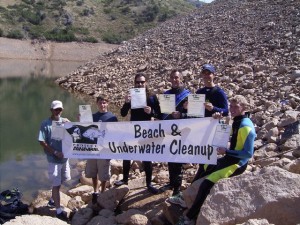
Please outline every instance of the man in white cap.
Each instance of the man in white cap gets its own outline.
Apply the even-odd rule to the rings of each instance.
[[[71,122],[66,118],[62,118],[61,115],[63,110],[63,106],[62,102],[58,100],[53,100],[50,107],[51,115],[48,119],[44,120],[41,124],[38,140],[41,146],[42,146],[47,157],[48,164],[48,174],[50,179],[52,183],[52,197],[49,201],[48,206],[56,208],[56,217],[67,222],[68,218],[66,214],[62,209],[60,205],[60,187],[63,181],[71,180],[69,161],[66,157],[65,159],[62,151],[62,142],[60,138],[53,137],[52,132],[52,123],[62,124],[66,122]]]

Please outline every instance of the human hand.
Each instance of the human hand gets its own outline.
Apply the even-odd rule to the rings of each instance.
[[[172,112],[172,114],[171,114],[174,119],[179,119],[181,115],[182,114],[178,111],[174,111],[176,112]]]
[[[188,101],[185,101],[183,104],[183,107],[186,111],[188,108]]]
[[[217,153],[218,155],[222,155],[226,154],[226,148],[222,147],[218,147],[217,149]]]
[[[130,95],[126,95],[125,97],[125,101],[126,103],[130,103],[131,100],[131,96]]]
[[[208,102],[205,102],[204,105],[205,109],[209,110],[207,111],[212,111],[214,106],[213,107],[212,103]]]
[[[61,159],[65,157],[64,156],[63,152],[55,151],[54,154],[57,158]]]
[[[144,106],[144,112],[148,114],[151,114],[151,107],[150,106],[146,106],[145,108]]]
[[[217,112],[215,113],[211,116],[215,119],[219,119],[219,120],[223,118],[223,114],[222,116],[223,112]]]

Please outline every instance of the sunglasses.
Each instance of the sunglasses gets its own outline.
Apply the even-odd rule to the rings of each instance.
[[[135,81],[136,84],[143,84],[147,81]]]
[[[54,111],[58,112],[62,111],[62,108],[58,108],[54,109]]]

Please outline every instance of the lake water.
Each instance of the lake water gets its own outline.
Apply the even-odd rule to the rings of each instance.
[[[48,180],[47,171],[47,161],[42,149],[37,140],[38,133],[41,121],[49,117],[50,113],[49,109],[51,101],[57,99],[62,101],[65,109],[62,115],[72,121],[76,121],[78,113],[78,105],[83,104],[91,104],[92,100],[78,98],[54,83],[54,80],[61,75],[65,75],[76,69],[76,67],[84,63],[76,62],[66,62],[64,66],[59,65],[55,74],[53,69],[45,70],[35,69],[38,68],[44,68],[49,63],[34,61],[34,67],[32,67],[32,61],[0,60],[0,65],[8,62],[12,69],[0,70],[0,191],[17,187],[23,192],[23,200],[27,202],[31,202],[39,189],[50,189],[51,186]],[[71,159],[71,163],[73,170],[73,175],[77,176],[75,168],[76,161]],[[79,180],[74,179],[67,185],[67,189]],[[55,62],[51,62],[52,66],[57,64]],[[92,105],[94,112],[96,107]]]

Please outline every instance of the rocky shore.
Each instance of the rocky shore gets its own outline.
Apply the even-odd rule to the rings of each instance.
[[[170,70],[176,67],[183,70],[185,86],[193,92],[199,87],[199,70],[204,63],[211,63],[217,66],[218,85],[224,88],[229,98],[237,94],[245,95],[249,99],[252,106],[251,117],[256,126],[257,136],[255,143],[255,153],[244,175],[222,180],[215,185],[199,213],[196,225],[217,224],[221,225],[246,224],[256,225],[263,224],[287,225],[300,223],[299,207],[300,203],[300,127],[299,123],[300,117],[300,2],[295,0],[288,1],[278,0],[253,1],[243,0],[218,0],[201,8],[193,14],[172,20],[92,60],[79,68],[71,74],[57,80],[59,85],[74,92],[95,97],[102,93],[110,94],[112,101],[119,105],[123,103],[124,96],[131,85],[132,77],[137,72],[142,72],[149,76],[151,90],[155,93],[160,93],[169,88],[170,84],[167,79]],[[91,205],[91,181],[85,178],[83,173],[79,185],[64,195],[62,203],[72,216],[71,225],[115,224],[164,225],[175,224],[184,209],[165,202],[170,192],[152,195],[145,189],[145,179],[143,169],[140,162],[133,162],[129,186],[113,187],[113,182],[121,177],[121,162],[112,160],[112,175],[109,189],[99,196],[97,204]],[[190,185],[198,165],[186,164],[184,170],[184,182],[181,188],[188,207],[190,206],[200,181]],[[54,212],[45,207],[50,192],[41,192],[39,196],[32,204],[32,210],[38,223],[46,225],[44,215],[53,215]],[[158,187],[167,182],[168,174],[166,163],[155,162],[152,182]],[[21,216],[6,224],[27,224]],[[84,163],[77,166],[83,171]],[[52,225],[58,219],[53,218]]]

